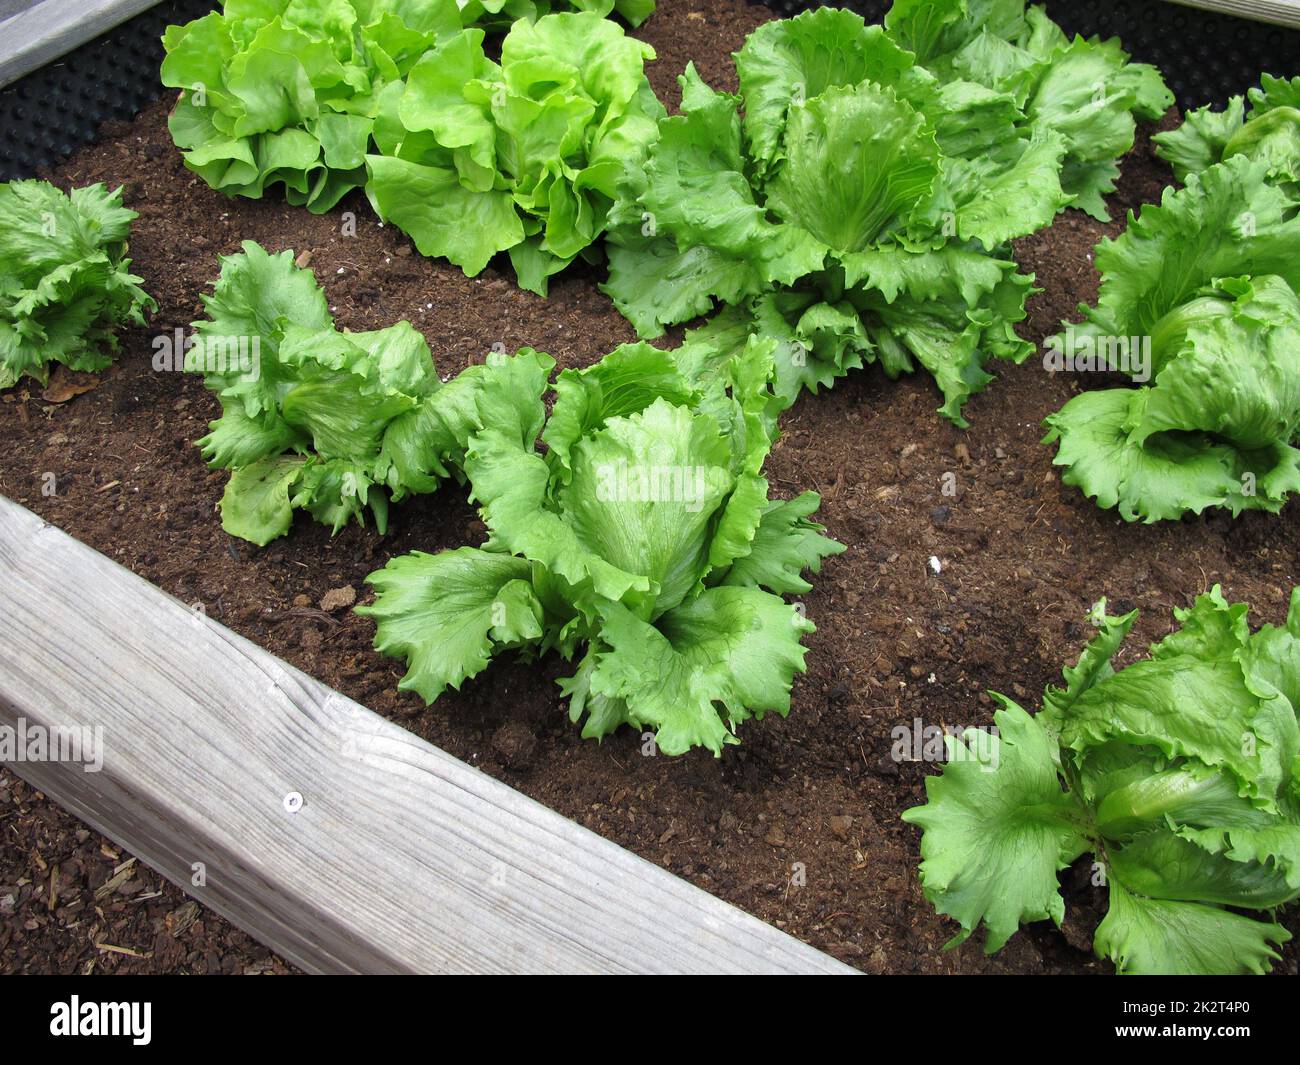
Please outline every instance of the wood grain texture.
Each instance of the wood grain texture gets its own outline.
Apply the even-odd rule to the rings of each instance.
[[[37,3],[18,5],[25,8],[0,22],[0,88],[58,58],[156,4],[159,0],[41,0]]]
[[[1182,5],[1290,27],[1300,28],[1300,0],[1172,0]]]
[[[108,560],[4,497],[0,501],[0,726],[103,727],[105,756],[99,773],[72,762],[15,762],[10,768],[209,906],[305,970],[327,972],[834,973],[847,967],[566,819],[324,686]],[[304,797],[301,811],[288,813],[283,800],[292,791]],[[206,887],[191,886],[195,862],[205,865]]]

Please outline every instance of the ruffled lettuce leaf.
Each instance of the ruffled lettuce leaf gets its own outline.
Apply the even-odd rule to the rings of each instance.
[[[765,588],[779,595],[801,595],[811,591],[813,586],[801,575],[805,572],[819,573],[823,558],[842,553],[846,546],[824,537],[825,527],[808,519],[820,508],[821,499],[817,493],[806,492],[792,500],[768,502],[763,508],[748,553],[741,556],[726,570],[719,583],[729,586]]]
[[[366,156],[367,194],[378,215],[407,232],[424,255],[447,258],[471,276],[478,275],[498,252],[509,251],[520,285],[544,295],[550,278],[600,239],[626,168],[636,166],[655,136],[663,110],[643,74],[644,63],[655,56],[652,48],[626,35],[618,25],[589,11],[517,21],[502,43],[499,64],[486,56],[483,30],[467,29],[442,37],[410,70],[404,85],[384,93],[378,104],[374,151]]]
[[[260,545],[288,532],[294,509],[304,509],[337,532],[350,521],[372,517],[381,533],[387,528],[388,504],[412,494],[433,492],[446,477],[459,476],[471,435],[486,427],[479,404],[484,392],[540,396],[553,362],[530,351],[471,367],[445,386],[439,381],[426,340],[407,321],[378,331],[347,333],[336,330],[324,296],[311,272],[294,266],[292,251],[272,255],[250,240],[239,254],[223,257],[221,274],[204,303],[208,317],[196,323],[184,363],[220,398],[222,414],[198,443],[211,466],[233,470],[220,506],[226,531]],[[520,439],[540,427],[540,412],[532,425],[492,421],[492,427]],[[522,401],[502,406],[522,418]]]
[[[1117,40],[1086,40],[1076,37],[1072,42],[1059,44],[1046,56],[1039,82],[1030,94],[1025,111],[1032,129],[1061,136],[1066,152],[1061,183],[1072,204],[1102,221],[1109,219],[1103,198],[1113,191],[1119,172],[1116,162],[1133,147],[1136,131],[1136,116],[1150,122],[1160,118],[1175,100],[1154,67],[1131,63]]]
[[[1117,671],[1111,663],[1137,616],[1107,617],[1104,600],[1093,610],[1098,632],[1074,667],[1065,669],[1065,688],[1048,688],[1042,713],[1032,717],[1004,697],[995,718],[998,736],[975,730],[949,742],[950,760],[940,775],[927,780],[928,803],[903,815],[923,827],[921,883],[936,909],[959,920],[959,943],[984,922],[989,950],[998,949],[1023,921],[1065,916],[1054,874],[1080,854],[1091,850],[1109,888],[1109,911],[1095,933],[1094,949],[1124,974],[1265,973],[1290,935],[1281,925],[1237,911],[1271,911],[1300,897],[1299,723],[1291,696],[1300,691],[1300,588],[1295,593],[1286,626],[1251,633],[1246,605],[1229,603],[1217,587],[1177,613],[1175,631],[1151,647],[1149,657]]]
[[[490,536],[484,548],[398,558],[370,579],[377,598],[364,612],[377,620],[377,647],[409,660],[405,685],[431,702],[443,689],[479,672],[493,653],[511,648],[581,657],[576,673],[559,682],[585,737],[601,738],[625,723],[655,730],[660,750],[673,755],[699,745],[720,753],[743,721],[770,711],[787,714],[792,677],[805,669],[801,636],[814,628],[779,596],[808,589],[800,574],[841,550],[810,519],[817,497],[771,503],[761,469],[775,432],[769,415],[772,344],[754,340],[729,367],[689,378],[669,354],[642,344],[623,346],[589,369],[561,373],[547,420],[535,372],[528,388],[485,388],[478,399],[478,419],[464,452],[464,471]],[[439,636],[463,614],[471,619],[464,632]],[[498,588],[512,587],[510,609],[503,615]]]
[[[977,728],[948,739],[949,759],[943,774],[926,779],[927,804],[904,812],[903,819],[923,828],[920,878],[927,897],[939,912],[957,919],[962,930],[947,946],[963,943],[982,923],[986,928],[985,952],[997,952],[1022,923],[1050,918],[1059,926],[1066,910],[1056,875],[1088,848],[1084,816],[1059,782],[1053,743],[1038,721],[1008,699],[994,717],[998,735]]]
[[[31,180],[0,184],[0,389],[11,387],[24,375],[44,384],[54,363],[79,371],[97,371],[109,365],[117,348],[117,330],[126,325],[143,325],[145,312],[157,306],[141,286],[142,279],[130,273],[131,261],[125,256],[130,225],[138,215],[122,206],[122,189],[110,191],[100,184],[74,189],[68,195],[46,182]]]
[[[1120,974],[1145,975],[1227,975],[1264,974],[1280,956],[1270,943],[1279,946],[1290,940],[1290,933],[1276,922],[1255,920],[1228,910],[1196,903],[1147,898],[1130,893],[1116,878],[1109,882],[1109,908],[1094,937],[1098,954],[1111,960]]]
[[[376,649],[385,654],[408,659],[412,668],[399,684],[399,690],[416,692],[431,703],[449,687],[459,689],[463,681],[480,673],[499,650],[526,647],[542,638],[543,609],[531,587],[531,564],[515,556],[466,547],[433,555],[420,552],[398,558],[369,578],[377,593],[376,605],[357,608],[356,613],[377,620]]]
[[[679,755],[698,745],[718,753],[724,744],[736,744],[735,727],[752,716],[761,719],[767,711],[788,715],[792,677],[805,669],[801,636],[816,630],[812,623],[777,596],[756,588],[716,587],[661,614],[653,625],[644,621],[619,603],[602,607],[599,642],[589,680],[590,691],[622,709],[623,720],[637,728],[654,728],[658,750],[667,755]],[[607,730],[613,723],[607,714],[599,727]]]
[[[1181,127],[1153,137],[1159,155],[1170,163],[1179,181],[1186,181],[1189,174],[1202,172],[1213,165],[1239,155],[1266,163],[1270,180],[1286,185],[1293,196],[1300,196],[1300,77],[1288,80],[1264,74],[1260,86],[1248,92],[1249,109],[1241,96],[1231,97],[1221,112],[1208,106],[1188,112]]]
[[[1144,352],[1155,379],[1139,388],[1084,392],[1048,419],[1047,443],[1060,442],[1055,464],[1064,467],[1063,481],[1077,486],[1104,508],[1118,507],[1125,520],[1154,522],[1224,506],[1235,515],[1252,508],[1277,513],[1291,494],[1300,489],[1300,453],[1291,445],[1300,424],[1300,379],[1293,354],[1300,341],[1300,266],[1293,252],[1300,232],[1299,202],[1271,181],[1266,163],[1238,156],[1189,177],[1184,191],[1167,191],[1161,205],[1144,209],[1121,238],[1101,243],[1096,255],[1103,282],[1097,306],[1081,308],[1088,320],[1051,342],[1070,357],[1108,351],[1118,343]]]

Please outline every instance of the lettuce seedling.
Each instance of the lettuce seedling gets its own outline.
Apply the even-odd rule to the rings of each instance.
[[[736,363],[738,371],[701,390],[683,376],[669,354],[644,344],[622,346],[590,369],[560,374],[549,419],[542,401],[551,360],[527,351],[516,357],[529,388],[494,381],[477,396],[480,430],[469,440],[464,469],[490,536],[484,547],[398,557],[367,579],[376,589],[375,602],[357,611],[377,620],[376,648],[407,660],[409,671],[399,686],[430,701],[483,670],[494,655],[508,650],[580,659],[575,674],[560,682],[574,722],[586,715],[583,736],[601,738],[623,724],[655,731],[659,750],[674,755],[700,745],[718,754],[748,717],[788,713],[793,676],[805,668],[801,639],[814,625],[780,597],[810,590],[800,573],[843,549],[810,520],[820,501],[812,492],[791,501],[771,501],[760,469],[773,441],[766,416],[772,342],[754,340]]]
[[[545,295],[550,277],[589,249],[602,234],[625,168],[638,166],[664,112],[642,70],[655,53],[648,45],[627,36],[619,25],[588,12],[517,22],[503,41],[499,65],[485,55],[483,30],[469,29],[445,38],[414,66],[404,84],[382,94],[375,131],[377,151],[367,156],[367,195],[378,214],[410,235],[423,255],[447,258],[471,276],[479,274],[497,252],[508,251],[521,287]]]
[[[220,397],[223,413],[199,444],[211,466],[233,470],[220,505],[225,531],[262,546],[289,531],[294,509],[305,509],[336,533],[353,518],[363,524],[368,511],[382,534],[387,528],[389,502],[434,491],[444,479],[458,475],[470,434],[475,428],[475,395],[485,382],[504,371],[510,361],[471,367],[444,385],[440,382],[425,338],[407,322],[372,332],[348,333],[337,330],[312,272],[294,266],[292,251],[272,255],[250,240],[239,254],[223,257],[220,277],[204,304],[209,318],[195,323],[185,369],[204,375],[205,384]]]
[[[117,330],[125,324],[143,325],[145,312],[157,306],[141,287],[141,278],[130,273],[131,261],[125,256],[130,225],[138,215],[122,206],[122,189],[110,192],[101,184],[72,190],[70,196],[44,181],[27,180],[0,184],[0,389],[11,387],[25,375],[45,385],[53,363],[79,371],[98,371],[109,365],[117,348]]]
[[[963,942],[983,923],[986,952],[996,952],[1023,923],[1051,918],[1059,927],[1066,913],[1056,874],[1085,853],[1092,853],[1110,905],[1094,936],[1094,949],[1124,974],[1226,974],[1266,972],[1290,934],[1268,914],[1300,895],[1300,588],[1295,591],[1286,627],[1265,626],[1251,635],[1245,605],[1228,605],[1217,586],[1187,610],[1176,611],[1179,629],[1150,648],[1149,657],[1117,672],[1110,663],[1138,616],[1107,617],[1104,599],[1095,612],[1100,630],[1075,667],[1065,669],[1065,688],[1048,688],[1040,712],[1032,716],[1010,699],[997,695],[996,734],[975,729],[949,741],[950,760],[941,773],[926,780],[927,804],[905,812],[904,819],[923,828],[920,875],[925,894],[938,910],[962,925],[950,946]],[[1261,911],[1259,920],[1238,911]]]
[[[1099,244],[1095,261],[1103,279],[1097,306],[1081,308],[1087,320],[1049,343],[1074,356],[1146,347],[1153,379],[1139,387],[1086,391],[1047,419],[1047,443],[1060,442],[1055,464],[1064,468],[1062,479],[1129,521],[1155,522],[1226,506],[1234,516],[1252,508],[1277,514],[1290,494],[1300,489],[1300,452],[1292,444],[1300,425],[1300,255],[1300,200],[1268,160],[1241,153],[1186,177],[1186,189],[1166,191],[1160,206],[1146,206],[1121,237]]]

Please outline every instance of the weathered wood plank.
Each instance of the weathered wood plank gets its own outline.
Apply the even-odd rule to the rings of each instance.
[[[1300,0],[1171,0],[1176,3],[1197,8],[1280,25],[1300,28]],[[1292,71],[1278,71],[1277,73],[1291,75]]]
[[[15,762],[10,768],[218,912],[305,969],[330,972],[848,972],[840,963],[614,845],[354,703],[164,593],[0,496],[0,726],[103,727],[104,761],[99,773],[72,762]],[[290,814],[283,803],[291,791],[304,797],[300,811]],[[193,863],[205,866],[206,886],[191,885]]]
[[[0,21],[0,88],[58,58],[156,4],[158,0],[58,0],[41,0],[37,3],[13,5],[25,8]]]

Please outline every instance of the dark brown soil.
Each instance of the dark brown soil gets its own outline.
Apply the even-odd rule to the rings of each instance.
[[[149,328],[126,335],[124,358],[91,392],[58,406],[28,387],[0,396],[0,490],[131,569],[415,733],[718,896],[869,972],[1106,972],[1088,948],[1102,899],[1080,870],[1067,874],[1067,934],[1036,926],[989,960],[975,944],[941,953],[954,928],[924,902],[916,877],[918,835],[898,814],[922,800],[927,765],[893,761],[891,729],[898,724],[982,725],[991,721],[990,688],[1033,703],[1089,635],[1085,617],[1098,596],[1144,613],[1133,649],[1169,630],[1171,610],[1218,581],[1262,620],[1280,622],[1297,575],[1298,510],[1231,520],[1222,515],[1148,528],[1127,525],[1057,481],[1039,423],[1078,387],[1035,362],[1000,370],[1000,379],[967,407],[973,429],[959,432],[933,413],[940,401],[928,377],[892,382],[876,371],[857,373],[826,395],[804,398],[788,415],[768,472],[777,493],[822,492],[822,521],[850,550],[829,563],[805,605],[818,627],[789,718],[750,723],[722,759],[645,757],[630,731],[598,744],[581,741],[553,682],[566,664],[503,661],[431,709],[395,690],[403,666],[371,651],[373,624],[346,611],[318,609],[325,593],[349,586],[365,599],[364,576],[397,554],[480,542],[484,531],[461,491],[450,489],[395,509],[389,536],[351,526],[336,537],[302,517],[290,536],[260,551],[223,534],[214,508],[228,475],[207,470],[192,443],[219,409],[199,380],[150,369],[150,340],[200,316],[198,297],[242,239],[307,252],[342,327],[373,330],[406,317],[427,334],[441,373],[456,372],[497,343],[548,350],[564,366],[587,365],[634,334],[586,275],[566,276],[543,301],[492,268],[476,279],[414,254],[400,232],[379,227],[360,196],[323,218],[275,201],[226,200],[185,170],[168,137],[162,101],[52,172],[58,184],[125,183],[128,203],[140,213],[130,251],[161,309]],[[166,916],[184,902],[180,895],[148,874],[93,917],[93,890],[121,859],[99,858],[101,841],[8,776],[0,776],[0,970],[36,971],[284,968],[211,914],[160,947]],[[1099,237],[1122,230],[1122,212],[1155,199],[1170,178],[1143,140],[1127,160],[1109,226],[1072,211],[1017,250],[1042,287],[1024,335],[1039,341],[1097,287],[1090,254]],[[666,0],[642,32],[660,51],[650,76],[665,99],[678,100],[674,78],[691,58],[715,87],[735,89],[729,54],[769,12],[734,0]],[[53,864],[58,863],[61,897],[83,904],[45,906]],[[96,949],[105,940],[155,957],[141,960]],[[341,236],[342,210],[356,212],[357,235]],[[56,474],[58,496],[41,495],[43,473]],[[956,496],[944,495],[945,474],[955,474]],[[1282,968],[1296,972],[1294,946]]]

